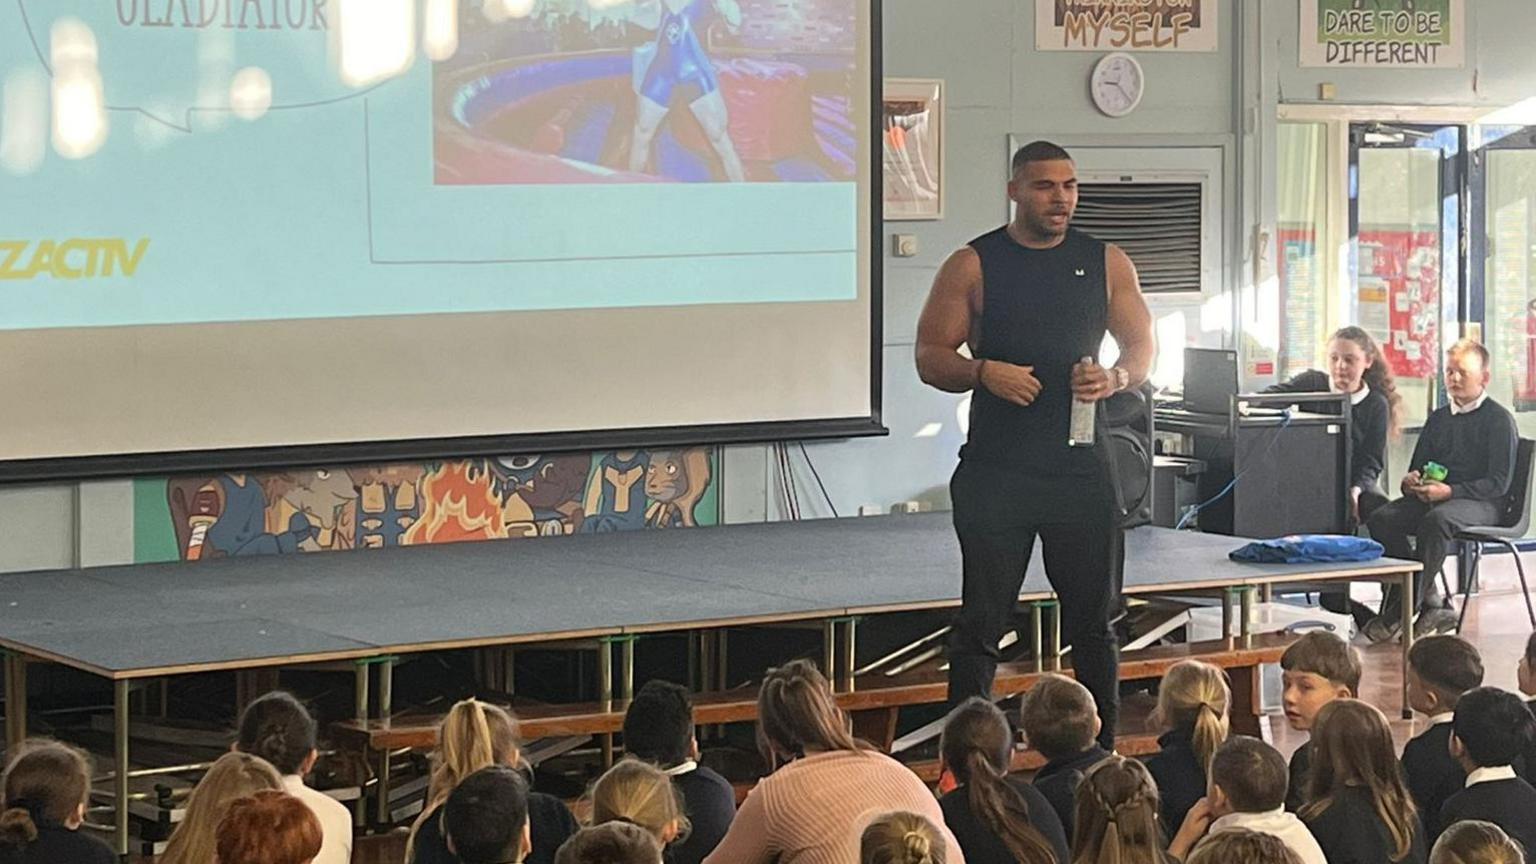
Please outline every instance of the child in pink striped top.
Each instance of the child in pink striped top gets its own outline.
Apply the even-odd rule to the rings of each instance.
[[[932,792],[904,765],[852,738],[846,716],[836,704],[829,683],[813,664],[802,660],[768,671],[758,696],[758,743],[765,760],[777,769],[758,783],[741,807],[726,836],[703,864],[764,864],[776,860],[782,864],[859,864],[861,833],[872,820],[894,810],[922,815],[936,826],[944,826],[943,815]],[[965,864],[957,842],[947,828],[940,827],[948,852],[945,864]]]

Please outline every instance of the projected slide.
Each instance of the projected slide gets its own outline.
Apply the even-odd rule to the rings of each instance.
[[[545,4],[536,13],[500,20],[469,13],[462,22],[460,52],[434,68],[436,181],[446,184],[512,183],[755,182],[854,182],[858,157],[853,95],[856,85],[856,14],[848,0],[645,0],[602,4]]]
[[[95,475],[101,464],[159,471],[466,456],[878,433],[877,172],[872,97],[879,92],[873,0],[0,0],[0,403],[12,421],[0,437],[0,479]]]
[[[856,0],[465,0],[457,4],[458,50],[440,63],[410,55],[404,72],[363,86],[348,86],[336,67],[340,9],[424,8],[426,4],[156,0],[6,0],[0,6],[1,74],[16,94],[40,78],[45,109],[61,23],[81,23],[106,110],[104,140],[78,162],[54,157],[0,177],[0,285],[9,287],[0,329],[212,323],[346,317],[852,300],[858,284],[858,140],[852,115],[856,82]]]

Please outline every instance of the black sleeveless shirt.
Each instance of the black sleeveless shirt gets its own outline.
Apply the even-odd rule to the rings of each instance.
[[[1097,447],[1069,447],[1072,367],[1085,356],[1097,359],[1106,332],[1108,309],[1105,243],[1070,228],[1062,242],[1049,249],[1031,249],[1016,242],[1004,226],[970,242],[979,257],[983,276],[983,301],[976,357],[1032,367],[1043,388],[1030,407],[1017,406],[978,386],[973,393],[968,441],[961,450],[962,459],[1020,469],[1043,475],[1089,475],[1103,472]]]

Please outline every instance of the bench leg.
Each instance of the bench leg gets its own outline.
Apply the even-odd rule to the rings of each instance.
[[[1260,702],[1262,675],[1260,666],[1244,666],[1228,669],[1231,688],[1231,701],[1229,707],[1229,714],[1232,733],[1260,737],[1262,717]]]
[[[878,747],[881,752],[889,753],[896,737],[898,709],[893,707],[851,711],[852,731],[854,736]]]

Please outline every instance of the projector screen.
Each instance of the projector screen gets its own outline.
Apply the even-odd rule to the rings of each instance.
[[[8,418],[0,438],[0,478],[12,479],[579,448],[879,434],[879,218],[871,131],[878,90],[878,19],[868,0],[18,0],[0,6],[0,401]]]

